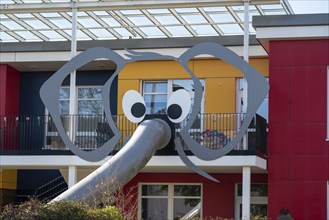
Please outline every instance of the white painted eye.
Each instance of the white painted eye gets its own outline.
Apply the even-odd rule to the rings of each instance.
[[[178,123],[184,120],[188,114],[191,106],[191,101],[189,93],[185,90],[184,89],[180,89],[174,92],[173,92],[168,101],[167,114],[168,118],[174,123]]]
[[[128,119],[132,122],[137,123],[141,122],[144,118],[146,111],[145,102],[142,96],[137,91],[133,90],[129,90],[123,95],[122,105],[124,113]]]

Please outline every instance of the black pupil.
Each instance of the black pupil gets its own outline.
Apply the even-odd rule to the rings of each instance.
[[[173,104],[169,106],[167,110],[167,112],[168,116],[172,119],[178,119],[182,114],[182,108],[177,104]]]
[[[131,112],[134,117],[139,118],[143,116],[145,114],[146,110],[145,106],[142,103],[138,102],[134,104],[133,105],[131,108]]]

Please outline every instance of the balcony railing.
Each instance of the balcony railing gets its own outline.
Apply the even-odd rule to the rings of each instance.
[[[59,135],[51,117],[49,116],[0,116],[0,148],[1,154],[32,154],[36,153],[41,154],[71,154]],[[227,143],[233,139],[239,130],[245,115],[240,113],[208,114],[199,114],[189,130],[190,136],[206,148],[216,149],[224,147]],[[80,149],[88,151],[93,150],[103,145],[105,142],[113,137],[113,133],[108,125],[106,118],[102,115],[62,115],[61,120],[68,136],[72,142]],[[267,154],[267,131],[266,120],[259,116],[255,116],[249,127],[246,137],[248,139],[245,145],[241,142],[235,149],[239,151],[258,151]],[[138,125],[132,123],[123,115],[114,115],[113,119],[122,135],[113,152],[114,153],[122,148],[125,138],[132,135]],[[173,133],[177,134],[185,125],[188,119],[178,124],[172,125]],[[162,152],[162,154],[175,154],[175,148],[172,142]],[[184,147],[188,152],[188,146]]]

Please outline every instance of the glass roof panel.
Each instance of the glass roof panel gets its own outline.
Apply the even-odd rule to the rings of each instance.
[[[227,13],[216,13],[212,14],[209,14],[210,17],[214,22],[219,23],[231,22],[235,22],[235,20],[231,14]]]
[[[95,34],[98,38],[99,39],[106,39],[110,38],[111,39],[115,38],[110,32],[105,29],[93,29],[91,30],[93,34]]]
[[[18,18],[33,18],[35,17],[31,14],[14,14],[14,16],[16,16]]]
[[[114,18],[110,17],[103,17],[105,18],[100,18],[108,25],[110,26],[108,27],[120,27],[120,23],[117,22]]]
[[[134,25],[139,26],[151,25],[153,24],[147,17],[135,16],[131,16],[127,17]]]
[[[90,28],[97,27],[101,27],[101,25],[92,18],[80,18],[79,17],[78,22],[81,24],[85,27]]]
[[[149,37],[166,37],[166,36],[159,28],[155,27],[140,27],[139,29]]]
[[[40,41],[41,39],[31,32],[29,31],[16,31],[15,33],[19,35],[27,41]]]
[[[8,21],[1,21],[1,24],[8,28],[8,29],[13,30],[24,30],[25,28],[20,25],[16,22],[11,20],[6,20]]]
[[[185,27],[181,26],[167,26],[166,28],[170,33],[171,34],[176,37],[180,37],[185,36],[183,37],[190,36],[191,36],[191,34]]]
[[[85,34],[85,33],[80,30],[77,30],[77,40],[90,40],[91,38]],[[64,30],[67,34],[71,36],[72,35],[72,31],[70,30]]]
[[[46,36],[49,40],[50,41],[62,41],[67,39],[65,38],[61,35],[57,33],[58,32],[51,30],[47,30],[49,31],[40,31],[40,33]]]
[[[182,17],[187,23],[194,24],[207,23],[207,20],[201,15],[182,15]]]
[[[124,1],[120,0],[116,1],[113,7],[109,5],[110,0],[77,0],[78,32],[78,40],[137,38],[180,37],[206,36],[237,35],[243,34],[243,25],[244,11],[243,0],[240,5],[232,5],[231,1],[227,0],[227,5],[223,6],[224,1],[219,1],[217,6],[214,1],[209,5],[210,1],[205,1],[205,6],[199,6],[202,1],[196,1],[190,0],[190,7],[183,7],[179,1],[167,1],[165,6],[157,1],[151,4],[147,1],[140,1],[145,3],[143,7],[139,7],[139,1]],[[2,28],[0,38],[0,42],[25,41],[55,41],[70,40],[72,26],[71,21],[72,14],[70,5],[73,0],[0,0],[1,9],[0,16]],[[254,35],[255,31],[251,25],[252,16],[261,14],[270,15],[292,13],[286,11],[288,7],[283,7],[282,1],[278,0],[276,5],[272,1],[267,4],[263,0],[261,5],[252,0],[249,7],[250,11],[250,33]],[[198,2],[198,6],[195,6],[194,2]],[[5,8],[4,4],[9,4]]]
[[[8,42],[18,42],[18,40],[17,40],[11,36],[6,33],[7,32],[0,31],[0,34],[1,38],[0,43],[1,41]]]
[[[225,35],[243,35],[243,31],[241,27],[237,24],[220,24],[222,25],[217,25],[222,31],[224,34]]]
[[[113,28],[118,34],[122,36],[122,38],[126,38],[133,37],[133,34],[125,28]]]
[[[192,29],[196,32],[198,36],[212,36],[217,34],[217,33],[213,28],[211,25],[191,25]]]
[[[70,22],[67,20],[63,18],[59,19],[50,19],[48,20],[57,26],[57,27],[62,28],[70,28],[72,27],[71,22]]]
[[[23,21],[35,29],[49,29],[51,28],[44,23],[39,20],[35,19],[31,19],[31,20],[26,19]]]
[[[249,15],[249,22],[252,22],[252,17],[255,16],[260,15],[259,12],[250,12]],[[242,22],[244,21],[244,13],[236,13]]]
[[[160,16],[154,16],[154,18],[158,21],[159,21],[160,24],[165,25],[176,24],[180,24],[180,22],[172,15],[162,15]]]

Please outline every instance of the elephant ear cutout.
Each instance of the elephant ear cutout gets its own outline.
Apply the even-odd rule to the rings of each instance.
[[[194,106],[189,120],[182,130],[179,132],[181,137],[187,146],[193,153],[194,155],[203,160],[212,160],[217,159],[225,155],[235,148],[242,139],[248,128],[257,110],[268,93],[269,87],[268,83],[264,76],[242,59],[236,54],[230,50],[216,43],[201,43],[191,48],[181,55],[178,60],[181,64],[188,72],[194,82],[195,92]],[[211,55],[233,66],[238,69],[243,73],[248,85],[247,92],[248,93],[247,98],[248,102],[246,114],[241,126],[235,137],[223,147],[219,149],[209,149],[201,145],[188,134],[188,132],[197,116],[197,114],[201,104],[202,94],[202,87],[200,82],[188,66],[188,62],[195,57],[204,54]]]
[[[101,47],[96,47],[87,50],[74,57],[49,78],[42,86],[40,90],[40,95],[41,99],[48,110],[57,129],[60,136],[67,147],[76,155],[85,160],[93,162],[99,161],[108,156],[120,139],[121,135],[112,118],[110,107],[110,101],[108,97],[110,97],[110,90],[112,83],[125,64],[125,60],[120,55],[109,49]],[[64,128],[61,120],[61,116],[59,108],[59,91],[63,82],[66,77],[76,70],[90,62],[100,58],[105,58],[115,63],[117,67],[116,71],[111,76],[103,86],[102,99],[107,122],[114,136],[98,148],[92,151],[85,151],[78,148],[69,138]]]

